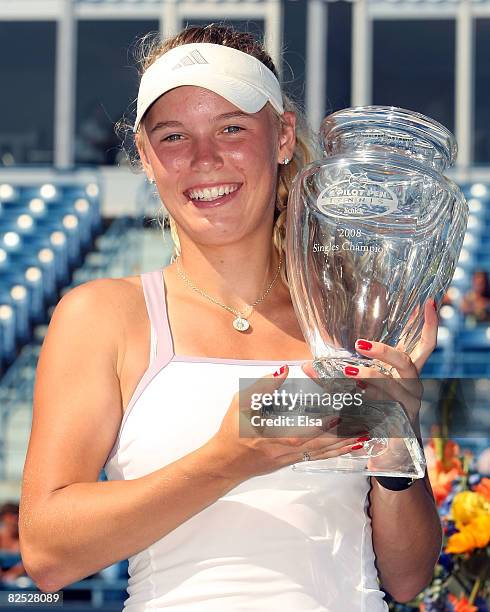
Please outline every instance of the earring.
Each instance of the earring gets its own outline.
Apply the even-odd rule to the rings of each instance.
[[[290,162],[289,158],[285,157],[282,163],[284,165],[290,164],[288,163]]]

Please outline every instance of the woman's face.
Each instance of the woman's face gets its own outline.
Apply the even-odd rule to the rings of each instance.
[[[143,133],[138,142],[138,148],[148,177],[154,179],[163,203],[180,228],[195,241],[204,244],[229,244],[258,229],[271,231],[277,179],[278,163],[293,156],[295,118],[293,113],[284,113],[285,126],[281,127],[268,104],[256,114],[247,114],[214,92],[195,86],[182,86],[168,92],[155,102],[145,117]]]

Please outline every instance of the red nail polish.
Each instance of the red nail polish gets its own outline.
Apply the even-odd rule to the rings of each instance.
[[[359,373],[359,368],[352,366],[347,366],[344,368],[344,372],[346,375],[355,376]]]
[[[367,351],[372,349],[372,345],[373,346],[371,342],[364,340],[358,340],[356,343],[356,347],[362,350],[363,350]]]
[[[364,436],[359,438],[355,441],[358,442],[362,442],[369,441],[370,439],[370,437],[368,436]]]
[[[351,450],[358,450],[362,448],[363,448],[363,444],[356,444],[351,447]]]
[[[286,365],[283,365],[278,371],[274,372],[273,376],[276,377],[280,376],[284,373],[286,369]]]
[[[368,387],[368,384],[365,382],[361,380],[357,380],[359,381],[356,381],[356,385],[360,388],[364,390]]]

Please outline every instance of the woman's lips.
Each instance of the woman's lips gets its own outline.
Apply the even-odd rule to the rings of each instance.
[[[231,201],[241,189],[241,184],[236,190],[228,194],[219,197],[211,201],[199,200],[192,200],[190,197],[189,199],[196,207],[201,209],[208,208],[212,208],[220,206],[225,204]]]

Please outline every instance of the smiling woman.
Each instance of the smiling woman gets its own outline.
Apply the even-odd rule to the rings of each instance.
[[[254,114],[237,113],[233,104],[214,92],[199,86],[181,86],[170,91],[153,103],[148,112],[137,141],[142,162],[150,180],[155,180],[160,196],[173,220],[180,229],[178,233],[182,249],[189,252],[199,245],[214,245],[234,243],[246,238],[252,243],[267,244],[266,237],[271,228],[275,209],[278,162],[292,156],[292,148],[294,141],[294,114],[285,112],[282,124],[274,118],[274,109],[266,106]],[[172,117],[180,116],[178,124]]]
[[[26,569],[42,590],[56,590],[129,556],[128,612],[162,609],[178,612],[262,611],[276,605],[290,612],[378,612],[388,609],[378,583],[377,562],[392,594],[406,600],[422,589],[431,576],[438,551],[438,518],[430,491],[421,480],[405,491],[386,490],[360,473],[310,475],[290,468],[299,461],[336,457],[359,448],[366,432],[347,438],[336,435],[337,419],[280,437],[268,437],[251,423],[251,398],[277,391],[292,376],[309,379],[311,354],[301,332],[291,300],[283,258],[288,192],[296,172],[312,158],[300,115],[283,95],[271,58],[250,35],[213,25],[188,29],[168,41],[155,43],[144,56],[134,135],[143,170],[156,187],[170,215],[175,251],[170,265],[135,277],[96,280],[68,292],[56,307],[41,353],[36,375],[33,426],[25,470],[20,523],[22,552]],[[366,340],[359,349],[390,365],[403,379],[417,376],[417,369],[404,353]],[[438,318],[432,308],[427,313],[418,368],[431,353]],[[414,519],[414,530],[404,530],[404,520]],[[102,467],[109,481],[96,482]]]

